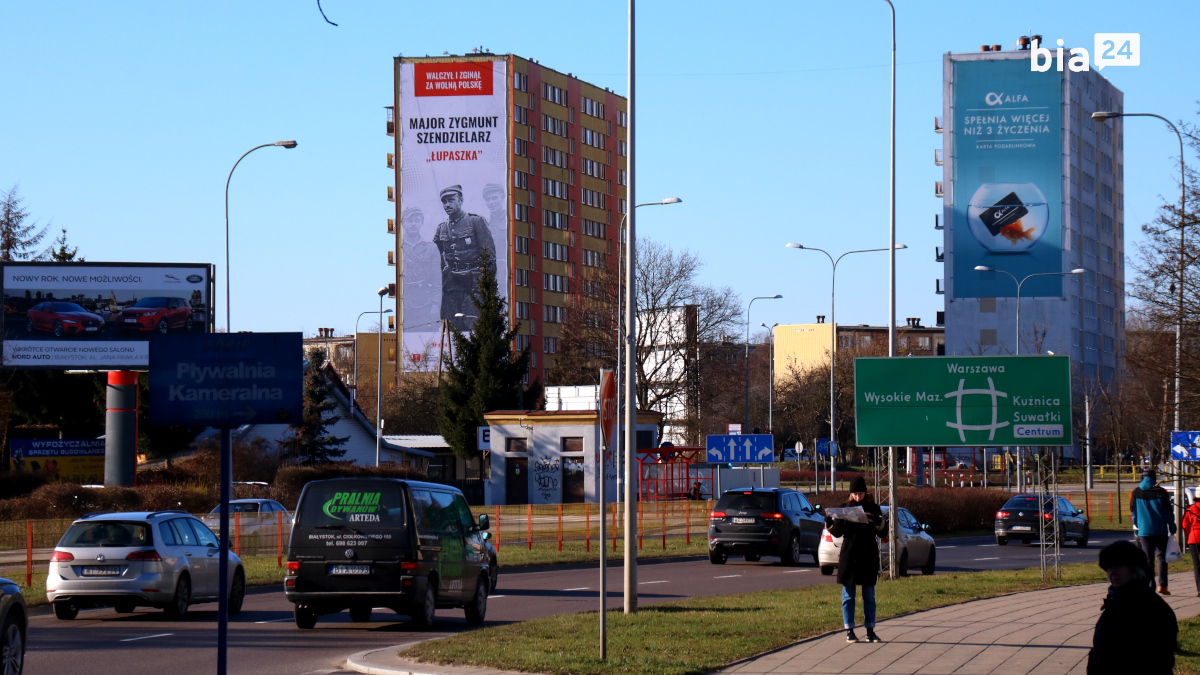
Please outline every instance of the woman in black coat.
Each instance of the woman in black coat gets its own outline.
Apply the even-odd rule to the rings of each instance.
[[[854,630],[856,587],[862,588],[866,637],[868,642],[881,642],[874,631],[876,603],[874,591],[880,568],[880,555],[877,537],[884,528],[884,521],[881,509],[869,496],[864,478],[858,475],[850,483],[851,495],[846,507],[862,507],[869,522],[865,523],[852,522],[839,518],[826,517],[826,527],[833,536],[842,538],[839,560],[837,581],[842,585],[842,605],[844,626],[847,630],[847,642],[859,642]]]

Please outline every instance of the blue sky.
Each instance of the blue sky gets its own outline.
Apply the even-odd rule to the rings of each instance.
[[[263,148],[241,164],[231,186],[233,325],[237,330],[353,330],[354,319],[377,302],[374,291],[389,280],[386,186],[392,184],[383,106],[391,104],[392,56],[461,53],[481,44],[496,53],[516,53],[622,93],[626,92],[626,4],[617,2],[380,2],[324,0],[323,7],[338,28],[323,21],[314,1],[251,3],[20,3],[7,7],[0,28],[0,54],[8,93],[0,111],[0,189],[17,184],[35,218],[64,227],[89,261],[217,262],[223,284],[224,183],[233,161],[256,144],[296,138],[298,149]],[[707,283],[733,286],[744,298],[781,293],[784,300],[755,303],[752,322],[807,322],[828,311],[828,263],[822,255],[783,248],[789,240],[836,251],[886,245],[888,224],[889,14],[883,0],[842,2],[642,2],[639,6],[638,199],[681,196],[683,205],[641,210],[638,232],[701,255]],[[941,53],[1011,43],[1030,31],[1090,49],[1094,32],[1139,32],[1143,51],[1140,67],[1105,69],[1104,74],[1124,91],[1126,109],[1197,121],[1200,78],[1190,74],[1200,4],[1193,2],[998,3],[898,0],[898,240],[910,248],[898,254],[898,317],[919,316],[928,324],[943,304],[933,287],[944,271],[933,255],[942,238],[932,225],[941,203],[932,194],[942,171],[933,165],[933,119],[941,110]],[[1163,195],[1173,195],[1178,164],[1175,136],[1155,120],[1130,120],[1125,127],[1127,250],[1131,253]],[[886,254],[865,254],[846,260],[839,278],[839,319],[845,323],[886,323]]]

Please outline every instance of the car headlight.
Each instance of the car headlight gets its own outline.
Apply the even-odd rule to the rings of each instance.
[[[76,320],[66,319],[62,319],[62,322],[68,324],[76,324],[79,322]]]

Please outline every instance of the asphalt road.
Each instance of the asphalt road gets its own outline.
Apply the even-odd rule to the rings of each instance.
[[[116,672],[132,675],[207,675],[215,671],[215,604],[195,606],[185,621],[167,621],[160,610],[142,610],[130,615],[119,615],[109,609],[83,610],[75,621],[58,621],[43,608],[31,621],[26,671],[29,675]],[[438,637],[467,629],[461,610],[440,610],[437,632],[417,632],[390,611],[379,610],[368,624],[352,624],[347,612],[322,617],[315,630],[301,631],[293,625],[291,607],[279,589],[262,589],[247,596],[242,613],[231,623],[229,673],[239,675],[293,675],[335,672],[347,656],[358,651]],[[810,563],[797,568],[783,567],[772,557],[752,564],[735,557],[723,566],[712,565],[705,559],[690,558],[659,561],[645,560],[639,567],[639,597],[642,604],[805,585],[834,584],[834,577],[825,577]],[[573,566],[501,571],[500,584],[489,603],[487,624],[520,621],[560,613],[593,610],[598,603],[596,567]],[[990,536],[938,541],[938,573],[1031,567],[1039,565],[1038,547],[1009,544],[1000,548]],[[1063,547],[1063,562],[1095,562],[1100,547],[1129,535],[1123,532],[1094,531],[1088,548]],[[611,560],[609,571],[608,608],[621,608],[623,594],[620,560]]]

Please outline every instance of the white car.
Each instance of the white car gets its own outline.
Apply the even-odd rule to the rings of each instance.
[[[936,562],[936,550],[935,541],[927,532],[928,527],[920,523],[907,509],[900,506],[898,527],[899,535],[898,549],[900,553],[900,576],[907,576],[909,569],[919,568],[923,574],[934,575]],[[826,528],[822,533],[818,551],[818,562],[822,575],[832,575],[838,566],[842,537],[833,537]],[[883,537],[880,541],[881,570],[888,568],[888,554],[887,539]],[[881,507],[886,519],[889,507],[885,505]]]
[[[230,501],[230,529],[232,534],[236,522],[240,522],[241,535],[250,535],[262,531],[273,536],[279,519],[278,513],[282,513],[285,538],[293,522],[293,517],[281,503],[270,499],[236,499]],[[220,507],[216,506],[203,520],[205,524],[214,532],[220,532]]]

